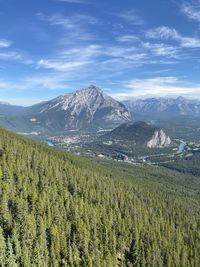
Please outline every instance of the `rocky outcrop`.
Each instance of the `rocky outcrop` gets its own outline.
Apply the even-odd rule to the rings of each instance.
[[[156,130],[153,135],[151,139],[147,143],[147,147],[150,148],[156,148],[169,146],[171,144],[171,140],[169,136],[167,136],[165,132],[164,133],[163,129],[159,129],[161,130]]]
[[[101,137],[102,140],[107,143],[113,140],[119,142],[130,142],[132,145],[141,147],[156,148],[161,148],[170,145],[171,141],[170,137],[166,135],[166,134],[163,129],[152,125],[142,121],[137,121],[139,122],[133,122],[125,123],[119,126],[113,130],[107,133],[102,136]]]

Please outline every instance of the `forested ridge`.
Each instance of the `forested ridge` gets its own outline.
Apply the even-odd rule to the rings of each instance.
[[[0,266],[12,267],[17,266],[60,266],[111,267],[120,266],[155,267],[159,266],[200,267],[200,231],[199,184],[199,177],[189,176],[173,171],[156,168],[150,169],[143,167],[133,167],[127,168],[112,166],[112,162],[99,165],[92,161],[80,158],[24,138],[1,129],[0,134]]]

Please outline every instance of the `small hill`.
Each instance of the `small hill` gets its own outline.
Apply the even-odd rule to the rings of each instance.
[[[22,106],[12,105],[8,103],[4,102],[0,102],[0,116],[15,116],[23,113],[24,111],[25,113],[26,108]]]
[[[137,145],[144,145],[150,148],[160,147],[164,147],[169,145],[171,142],[170,138],[166,134],[163,129],[158,128],[141,121],[133,123],[125,123],[116,128],[110,132],[104,135],[103,138],[108,139],[115,139],[133,142]]]

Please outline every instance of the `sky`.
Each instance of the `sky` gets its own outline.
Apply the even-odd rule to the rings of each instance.
[[[0,0],[0,100],[15,104],[27,106],[42,101],[91,85],[99,86],[108,94],[119,100],[152,97],[176,97],[181,95],[190,98],[200,98],[200,0],[179,1],[175,0],[59,0]]]

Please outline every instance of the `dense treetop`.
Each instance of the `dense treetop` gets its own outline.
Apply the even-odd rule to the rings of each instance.
[[[0,266],[12,267],[17,266],[91,266],[107,267],[124,266],[172,266],[187,266],[196,267],[200,266],[200,260],[199,255],[200,245],[199,176],[190,176],[162,168],[136,167],[115,164],[111,161],[98,164],[93,161],[79,158],[10,133],[4,130],[0,130]]]

